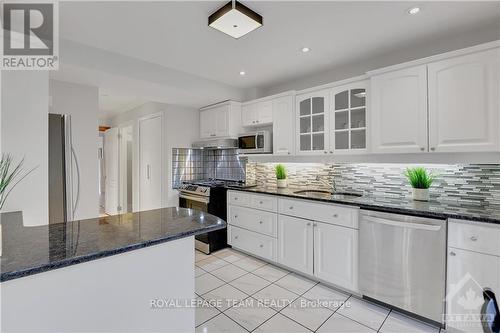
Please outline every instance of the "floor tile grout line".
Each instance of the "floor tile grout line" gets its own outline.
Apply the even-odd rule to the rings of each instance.
[[[223,312],[222,311],[222,315],[226,316],[228,318],[232,321],[236,323],[237,325],[241,327],[247,332],[251,332],[251,331],[247,329],[240,324],[236,321],[234,320],[226,314]]]
[[[371,330],[375,332],[377,332],[378,331],[371,327],[370,327],[365,324],[362,323],[347,316],[337,311],[334,312],[341,316],[352,321],[357,323],[358,324],[370,329]],[[349,297],[349,300],[351,297],[353,296]]]
[[[380,331],[382,328],[384,324],[388,318],[391,313],[392,313],[392,309],[390,309],[387,315],[384,319],[382,323],[378,329],[377,332],[381,332]]]

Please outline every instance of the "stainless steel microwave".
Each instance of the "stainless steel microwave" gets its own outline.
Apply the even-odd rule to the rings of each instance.
[[[270,131],[264,130],[250,133],[240,134],[238,138],[238,147],[241,153],[272,153],[272,135]]]

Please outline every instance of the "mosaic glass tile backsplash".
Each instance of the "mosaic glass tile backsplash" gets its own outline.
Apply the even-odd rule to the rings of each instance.
[[[236,149],[225,149],[209,150],[182,148],[174,148],[172,151],[172,188],[178,188],[183,181],[213,179],[217,179],[245,181],[245,166],[247,159],[239,156]]]
[[[413,166],[408,164],[336,163],[332,164],[310,163],[283,163],[287,168],[289,186],[294,187],[310,186],[315,188],[332,189],[332,179],[335,179],[337,191],[346,192],[361,192],[373,195],[381,195],[394,197],[409,196],[411,188],[403,174],[406,168]],[[500,164],[488,165],[484,164],[450,165],[422,165],[438,176],[430,190],[431,198],[444,201],[457,201],[477,205],[500,204]],[[246,176],[247,182],[256,182],[260,185],[276,186],[274,170],[275,163],[248,162],[246,168]]]

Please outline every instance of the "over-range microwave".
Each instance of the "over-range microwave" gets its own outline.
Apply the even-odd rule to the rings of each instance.
[[[250,133],[240,134],[238,137],[238,148],[241,153],[272,153],[272,136],[271,132],[266,130],[259,131]]]

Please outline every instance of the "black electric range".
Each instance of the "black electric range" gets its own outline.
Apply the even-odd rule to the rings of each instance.
[[[186,181],[178,188],[179,194],[179,207],[189,208],[207,212],[220,218],[227,221],[227,192],[228,188],[239,188],[255,186],[255,185],[239,181],[212,179],[202,180]],[[207,254],[209,254],[223,248],[227,247],[227,228],[212,232],[195,236],[195,248]]]

